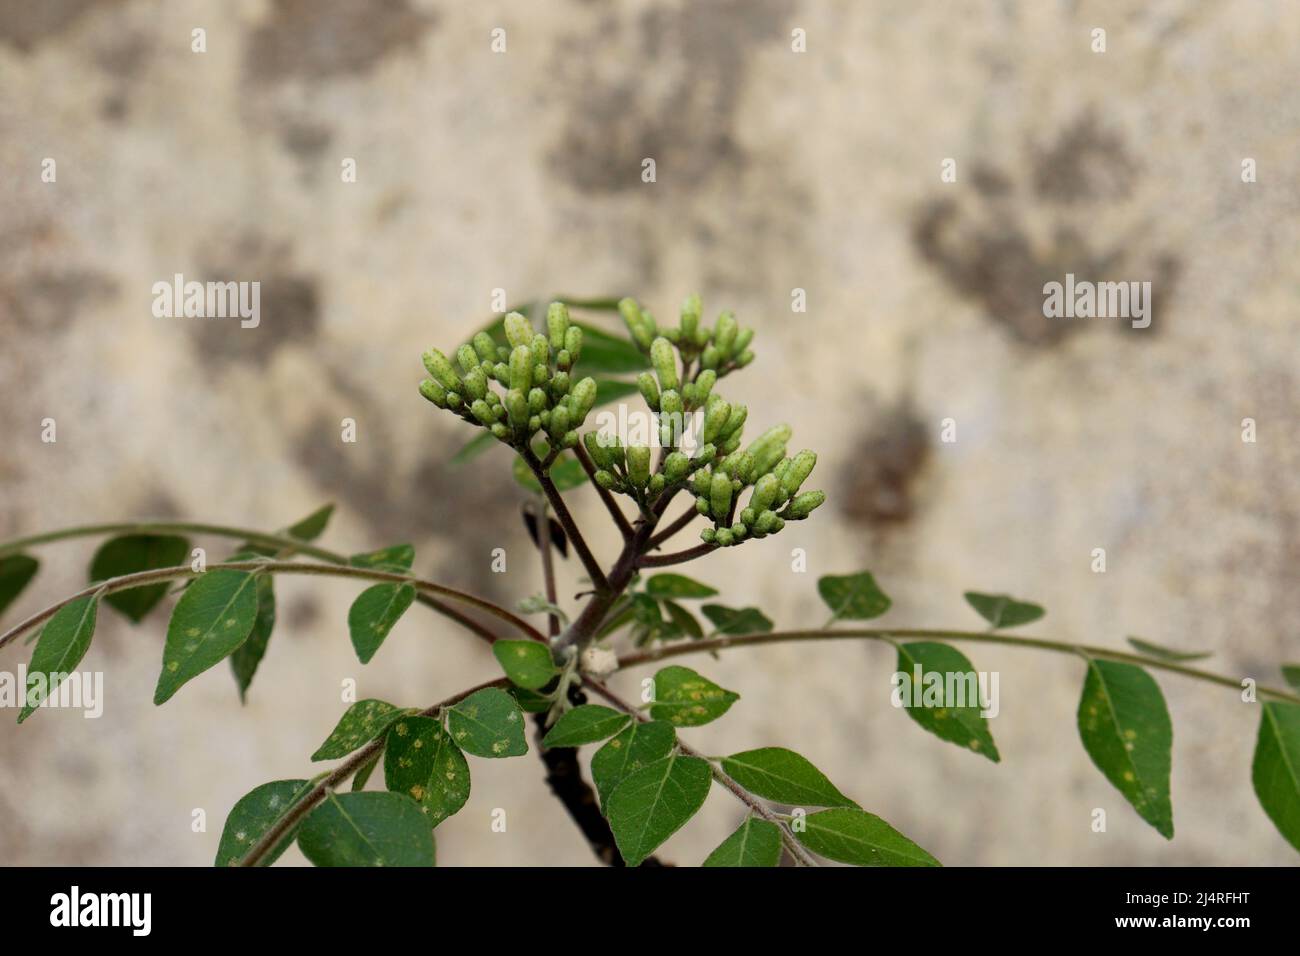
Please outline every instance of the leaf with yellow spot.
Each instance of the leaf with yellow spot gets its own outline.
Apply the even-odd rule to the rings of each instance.
[[[613,790],[630,774],[668,755],[676,744],[676,734],[671,724],[663,721],[636,721],[596,751],[591,760],[591,775],[604,809]]]
[[[332,866],[359,867],[377,866],[400,867],[430,867],[435,865],[435,847],[432,829],[419,804],[408,796],[390,792],[364,792],[332,793],[306,817],[298,834],[299,847],[310,862],[319,867]]]
[[[387,790],[408,795],[419,803],[434,827],[461,809],[470,796],[470,770],[464,756],[437,719],[420,716],[404,717],[389,730],[384,753],[384,777]],[[405,728],[406,733],[398,733],[399,727]]]
[[[1170,790],[1172,726],[1165,701],[1157,683],[1145,670],[1132,664],[1089,658],[1087,673],[1078,709],[1078,726],[1084,746],[1094,763],[1146,821],[1169,840],[1174,836]]]
[[[650,712],[654,719],[667,721],[676,726],[698,726],[711,722],[724,714],[739,697],[736,693],[724,689],[688,668],[674,665],[661,669],[654,678],[655,699]]]
[[[180,598],[170,619],[163,655],[163,665],[154,695],[156,705],[167,701],[187,682],[223,660],[248,638],[256,621],[258,606],[256,574],[232,569],[215,569],[200,575]]]
[[[397,622],[414,601],[416,594],[414,586],[408,583],[381,583],[369,587],[356,598],[349,611],[348,622],[351,640],[360,662],[365,664],[370,661]]]
[[[312,761],[339,759],[355,751],[386,731],[393,722],[408,712],[379,699],[366,699],[352,704],[340,719],[331,733],[311,757]]]
[[[292,779],[269,782],[257,787],[241,798],[230,811],[225,823],[214,863],[215,866],[235,866],[273,825],[312,787],[308,780]],[[260,859],[257,866],[269,866],[277,860],[294,840],[298,827],[289,828],[281,841]]]
[[[598,705],[584,704],[565,712],[545,735],[542,744],[545,748],[575,747],[606,739],[624,729],[632,718],[628,714]]]
[[[448,728],[453,740],[461,749],[477,756],[492,758],[518,756],[527,752],[524,715],[514,698],[501,689],[489,687],[476,692],[448,709]]]
[[[555,664],[549,647],[543,642],[532,640],[497,640],[492,645],[493,652],[509,679],[517,686],[527,690],[537,690],[547,685],[560,672]]]
[[[983,706],[979,677],[972,664],[962,653],[946,644],[931,642],[910,642],[898,645],[897,674],[895,691],[908,714],[921,726],[941,739],[984,756],[996,763],[1000,758],[986,718],[981,713]]]

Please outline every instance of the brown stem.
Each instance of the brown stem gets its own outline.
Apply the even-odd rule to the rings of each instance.
[[[702,544],[683,551],[660,555],[646,554],[639,559],[638,567],[660,567],[688,562],[704,556],[717,549],[716,544],[706,543]]]
[[[542,503],[538,509],[538,545],[541,555],[541,561],[546,597],[548,602],[553,606],[558,605],[558,596],[552,550],[552,538],[550,532],[550,526],[545,503]],[[548,615],[548,633],[553,638],[558,635],[560,628],[559,616],[552,610]]]
[[[595,482],[596,467],[583,444],[579,442],[574,449],[576,456],[589,476],[591,485],[595,489],[615,523],[626,540],[632,536],[633,529],[610,492]]]
[[[599,592],[609,589],[609,584],[599,564],[592,553],[554,483],[531,448],[525,446],[519,452],[534,473],[568,538],[582,562],[595,589]]]
[[[685,528],[701,514],[693,506],[650,539],[647,545],[647,550],[655,550],[676,534]]]

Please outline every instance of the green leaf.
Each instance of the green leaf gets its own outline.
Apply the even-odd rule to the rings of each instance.
[[[569,619],[567,615],[562,608],[546,599],[544,595],[536,594],[521,600],[516,604],[516,610],[522,614],[554,614],[560,622],[567,624]]]
[[[628,397],[639,392],[639,388],[635,383],[617,379],[594,376],[597,386],[597,398],[592,408],[598,408]]]
[[[327,526],[335,507],[333,504],[327,504],[288,528],[287,535],[308,542],[313,541],[321,535]]]
[[[409,544],[400,544],[370,552],[352,555],[348,563],[354,567],[364,568],[402,574],[409,573],[414,560],[414,547]]]
[[[775,867],[780,863],[782,841],[780,829],[777,825],[750,815],[741,826],[735,831],[706,858],[702,865],[706,867]]]
[[[620,853],[629,867],[637,866],[691,818],[703,804],[709,792],[712,776],[708,763],[701,759],[674,753],[627,776],[612,792],[608,801],[607,818]]]
[[[749,792],[776,802],[796,806],[856,807],[856,803],[844,795],[807,759],[788,749],[777,747],[767,747],[735,754],[722,760],[722,769]]]
[[[98,597],[92,595],[67,603],[49,619],[42,630],[28,669],[23,707],[18,717],[18,724],[27,719],[42,702],[49,697],[83,658],[90,645],[96,624]]]
[[[898,645],[897,672],[902,681],[895,686],[895,699],[919,725],[942,739],[980,754],[997,763],[1000,759],[987,719],[983,716],[978,675],[970,661],[960,652],[945,643],[911,642]],[[919,666],[921,675],[919,683],[915,675]],[[932,684],[930,674],[938,675]]]
[[[671,753],[676,743],[676,735],[672,725],[661,721],[641,722],[637,721],[599,748],[591,759],[591,776],[599,794],[603,810],[608,804],[610,795],[626,777]]]
[[[1300,851],[1300,705],[1269,701],[1262,704],[1261,721],[1252,766],[1252,782],[1259,802],[1280,832],[1296,849]]]
[[[632,718],[628,715],[604,706],[584,704],[565,712],[546,734],[542,742],[544,748],[575,747],[604,740],[622,731]]]
[[[585,323],[573,323],[583,329],[583,341],[578,367],[585,375],[634,373],[650,368],[649,359],[624,335],[615,336]]]
[[[713,624],[717,634],[732,635],[754,633],[767,633],[773,630],[773,623],[759,609],[752,607],[736,609],[716,604],[705,604],[701,609],[706,618]]]
[[[940,866],[939,861],[876,815],[859,809],[837,808],[810,814],[804,820],[805,830],[795,834],[801,843],[811,851],[832,860],[860,866]]]
[[[354,774],[351,785],[351,791],[358,792],[364,790],[366,785],[374,771],[380,760],[382,753],[377,752]]]
[[[462,749],[477,756],[492,758],[518,756],[527,752],[523,713],[513,697],[498,688],[487,688],[476,692],[448,709],[448,726],[453,739]]]
[[[410,584],[382,583],[371,586],[361,593],[350,607],[348,621],[351,640],[360,662],[365,665],[371,660],[397,622],[417,597],[415,587]]]
[[[547,695],[515,686],[511,686],[506,690],[526,713],[540,713],[548,711],[554,702],[554,695]]]
[[[401,718],[393,724],[388,732],[384,756],[385,785],[389,791],[406,794],[418,802],[434,826],[459,811],[466,803],[470,794],[470,772],[466,759],[437,719],[419,716]]]
[[[492,651],[510,680],[516,685],[527,690],[537,690],[549,684],[559,672],[548,646],[540,641],[530,640],[497,640],[492,645]]]
[[[213,866],[236,866],[262,837],[312,786],[308,780],[292,779],[269,782],[255,788],[240,799],[231,810],[226,820]],[[258,866],[270,866],[282,855],[297,835],[298,826],[293,826],[286,833],[281,841],[258,861]]]
[[[676,726],[699,726],[721,717],[740,696],[735,693],[724,689],[690,669],[675,664],[659,670],[654,679],[655,699],[650,712],[654,719],[667,721]]]
[[[1168,839],[1174,837],[1170,787],[1172,726],[1165,702],[1158,685],[1144,669],[1127,663],[1090,659],[1078,711],[1078,727],[1085,748],[1098,768],[1135,808],[1141,817]]]
[[[239,691],[241,703],[245,701],[248,688],[266,650],[273,630],[276,617],[276,607],[272,574],[258,575],[257,586],[257,613],[250,637],[232,653],[230,659],[232,669]]]
[[[402,709],[379,699],[365,699],[351,705],[322,744],[311,757],[312,761],[331,760],[346,756],[385,732],[391,724],[405,713]]]
[[[39,568],[39,560],[24,554],[15,554],[0,557],[0,614],[2,614],[24,589],[34,576]]]
[[[201,574],[184,593],[174,609],[168,628],[161,670],[154,696],[155,705],[165,703],[187,682],[218,663],[236,649],[249,637],[257,617],[258,606],[256,576],[248,572],[218,568]]]
[[[476,458],[495,444],[497,439],[487,430],[481,432],[463,446],[449,459],[449,463],[454,466],[463,465]]]
[[[551,467],[549,474],[552,481],[558,491],[563,492],[578,487],[588,481],[588,476],[580,461],[571,455],[562,454]],[[537,494],[542,494],[542,489],[531,469],[521,456],[516,455],[512,469],[512,473],[518,484]]]
[[[1173,650],[1156,644],[1137,637],[1130,636],[1127,639],[1131,646],[1141,654],[1167,661],[1184,662],[1208,658],[1212,656],[1212,652],[1186,652]]]
[[[189,554],[190,542],[184,537],[167,535],[133,534],[113,538],[103,543],[95,553],[89,569],[89,581],[95,583],[136,572],[184,565]],[[139,623],[166,595],[170,586],[169,582],[161,582],[104,595],[105,602],[134,622]]]
[[[1300,690],[1300,665],[1290,664],[1284,664],[1279,667],[1286,683],[1295,689]]]
[[[823,576],[818,581],[819,594],[832,612],[833,619],[848,619],[859,620],[875,618],[885,613],[891,606],[891,599],[881,591],[870,572],[863,572],[840,576]]]
[[[662,603],[669,616],[673,625],[684,635],[696,640],[702,639],[704,635],[703,628],[693,614],[681,605],[673,601],[665,599]]]
[[[692,599],[710,597],[719,594],[717,590],[683,575],[671,573],[653,575],[646,581],[645,592],[656,599]]]
[[[1019,601],[1007,595],[994,595],[975,592],[965,592],[964,597],[971,607],[989,623],[992,629],[1012,627],[1028,623],[1043,617],[1046,612],[1040,605]]]
[[[435,850],[432,829],[419,804],[405,795],[388,792],[370,792],[330,793],[321,804],[307,816],[298,835],[299,847],[310,862],[319,867],[346,866],[429,867],[435,865]]]
[[[563,302],[568,308],[585,310],[618,312],[619,303],[624,296],[609,296],[590,298],[582,298],[559,294],[551,297],[553,301]]]

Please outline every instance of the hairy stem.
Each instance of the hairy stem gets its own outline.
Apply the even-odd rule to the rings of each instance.
[[[536,641],[546,641],[545,637],[530,624],[509,611],[487,600],[428,581],[401,574],[348,566],[260,560],[208,564],[207,571],[224,569],[282,574],[320,575],[389,583],[410,583],[420,592],[446,597],[475,607],[506,621]],[[45,622],[61,608],[78,599],[96,594],[108,594],[151,583],[197,577],[204,572],[196,572],[188,565],[170,568],[154,569],[116,577],[91,585],[17,624],[0,636],[0,649],[30,629]]]
[[[350,756],[334,770],[319,780],[304,797],[292,805],[258,840],[240,862],[241,867],[255,867],[281,840],[288,831],[308,814],[328,793],[363,767],[383,749],[386,735],[381,734]],[[455,704],[474,693],[487,688],[505,686],[508,682],[506,678],[499,678],[467,689],[420,712],[419,716],[435,717],[441,709]]]
[[[933,639],[1023,647],[1136,664],[1239,690],[1242,684],[1239,679],[1202,670],[1159,658],[1091,645],[1079,644],[1032,637],[1019,637],[994,633],[928,629],[892,629],[838,628],[817,630],[793,630],[720,637],[698,641],[680,642],[621,656],[619,662],[620,669],[682,655],[740,647],[803,641],[852,639],[886,641],[897,639]],[[1300,705],[1300,696],[1279,688],[1256,684],[1258,694]]]
[[[595,558],[550,476],[531,448],[524,447],[520,452],[536,477],[567,536],[582,562],[594,587],[598,592],[608,590],[609,584],[599,563]]]
[[[632,537],[633,529],[610,492],[596,483],[595,478],[596,467],[583,444],[579,442],[574,449],[576,456],[588,475],[592,486],[597,492],[609,513],[625,539]]]
[[[538,545],[540,553],[546,599],[553,606],[558,606],[558,595],[552,549],[552,542],[549,519],[546,506],[544,502],[538,506]],[[548,615],[548,633],[552,639],[559,634],[560,622],[557,614],[552,610]]]
[[[800,865],[817,866],[817,862],[798,842],[783,821],[759,800],[747,791],[715,763],[679,739],[677,745],[682,753],[705,761],[715,779],[759,817],[777,826],[787,850]],[[586,686],[619,709],[642,722],[648,722],[644,716],[599,682],[588,680]]]

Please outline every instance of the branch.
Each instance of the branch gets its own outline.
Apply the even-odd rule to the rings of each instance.
[[[661,567],[688,562],[704,556],[717,549],[717,545],[709,543],[703,543],[692,548],[682,551],[661,555],[645,554],[638,561],[638,567]]]
[[[409,583],[421,592],[449,598],[476,607],[509,623],[533,639],[545,642],[546,638],[530,624],[509,611],[491,602],[467,593],[406,575],[365,568],[327,564],[310,564],[261,560],[208,564],[207,571],[225,569],[255,572],[332,576],[388,583]],[[108,594],[150,583],[196,577],[205,572],[196,572],[188,565],[170,568],[154,569],[116,577],[91,585],[17,624],[0,637],[0,649],[30,629],[45,622],[63,607],[79,599],[97,594]]]
[[[676,534],[685,528],[700,515],[693,505],[664,529],[652,537],[647,544],[647,550],[655,550]]]
[[[572,517],[557,488],[531,448],[524,446],[519,452],[533,472],[547,497],[570,542],[579,556],[594,587],[599,591],[608,591],[609,583]]]
[[[720,637],[698,641],[679,642],[619,657],[619,670],[682,655],[774,643],[821,640],[863,639],[889,642],[896,639],[932,639],[1026,647],[1060,653],[1099,658],[1148,667],[1239,690],[1241,686],[1239,679],[1193,668],[1158,658],[1096,646],[1055,641],[1049,639],[952,630],[839,628],[818,630],[794,630]],[[1300,696],[1281,689],[1256,684],[1258,694],[1300,705]]]
[[[381,751],[385,744],[386,734],[381,734],[353,754],[342,764],[323,778],[300,800],[291,806],[263,835],[250,849],[240,862],[241,867],[255,867],[280,841],[286,833],[325,797],[328,792],[359,770]],[[420,712],[419,716],[434,718],[441,709],[455,704],[474,693],[487,688],[505,686],[509,681],[505,678],[499,678],[465,690]]]
[[[610,492],[596,483],[595,478],[596,467],[583,444],[579,442],[574,448],[575,455],[588,475],[592,486],[596,491],[622,534],[625,540],[629,539],[633,533],[633,529]]]
[[[783,821],[712,761],[680,740],[676,743],[682,753],[705,761],[716,780],[761,818],[777,826],[788,851],[800,864],[807,866],[818,866],[816,862],[793,836]],[[614,694],[605,685],[589,679],[585,684],[616,707],[641,722],[648,722],[644,716]]]
[[[558,605],[558,596],[552,550],[552,540],[546,506],[543,502],[538,510],[538,547],[540,552],[545,592],[547,600],[553,607]],[[548,614],[548,632],[551,638],[557,637],[560,629],[559,616],[551,610]]]

